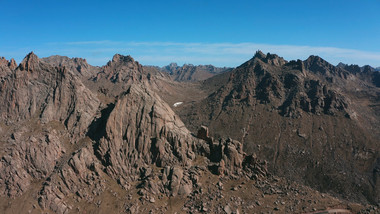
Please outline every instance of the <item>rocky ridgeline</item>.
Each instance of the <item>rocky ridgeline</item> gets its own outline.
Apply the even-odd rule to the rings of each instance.
[[[333,79],[336,74],[343,75],[349,75],[347,71],[337,69],[319,57],[311,56],[304,62],[300,60],[288,62],[282,58],[274,54],[264,54],[259,50],[253,58],[237,68],[230,74],[229,80],[225,86],[220,89],[210,97],[213,103],[220,103],[219,109],[225,106],[232,106],[239,102],[243,102],[252,106],[256,103],[270,104],[273,108],[278,109],[279,113],[284,116],[298,118],[302,111],[319,115],[324,114],[334,115],[339,112],[342,112],[348,116],[351,112],[348,105],[349,101],[340,93],[325,83],[317,74],[322,73],[323,78]],[[314,71],[310,73],[309,69]]]
[[[268,163],[251,152],[249,156],[243,149],[243,140],[239,141],[228,138],[211,138],[207,126],[201,126],[197,135],[193,135],[178,116],[157,92],[162,83],[154,79],[153,75],[131,57],[117,54],[104,67],[92,67],[83,59],[56,56],[40,59],[33,53],[29,53],[18,67],[13,60],[0,59],[0,197],[11,200],[32,197],[34,211],[62,213],[79,212],[83,203],[101,205],[99,198],[107,199],[107,195],[110,191],[113,197],[121,201],[126,200],[124,212],[142,212],[142,205],[153,204],[162,199],[187,201],[182,210],[192,212],[222,212],[231,213],[232,208],[238,213],[238,206],[243,206],[243,200],[239,197],[230,205],[225,205],[210,209],[214,205],[207,202],[199,203],[207,198],[222,200],[225,186],[236,181],[253,182],[255,188],[269,195],[273,194],[284,195],[292,191],[290,187],[280,187],[272,184],[278,182],[267,170]],[[316,115],[338,116],[342,113],[350,116],[350,102],[334,88],[323,80],[320,74],[324,72],[331,82],[339,82],[334,75],[338,74],[343,78],[348,78],[345,71],[333,68],[318,72],[318,65],[325,65],[324,61],[314,58],[307,61],[287,61],[275,55],[258,52],[254,58],[231,72],[228,82],[207,98],[215,108],[214,114],[240,103],[251,107],[261,104],[273,106],[283,118],[298,118],[304,112]],[[111,190],[113,185],[128,194],[123,198]],[[246,209],[260,207],[261,203],[257,201],[244,204]],[[243,185],[234,185],[231,191],[243,190]],[[287,210],[291,212],[302,209],[289,206]],[[298,128],[298,137],[307,138]],[[137,204],[133,202],[134,193],[138,198]],[[166,212],[169,208],[165,207],[158,212]],[[316,72],[309,75],[309,68]],[[11,204],[2,205],[7,208]]]
[[[91,201],[95,195],[102,193],[105,187],[104,173],[111,177],[125,189],[138,188],[138,192],[145,200],[150,200],[154,196],[160,195],[185,197],[201,187],[199,180],[204,171],[210,170],[218,175],[236,179],[242,177],[253,179],[267,176],[266,166],[265,162],[261,162],[253,156],[246,156],[242,149],[242,143],[231,139],[215,141],[207,136],[207,128],[202,126],[202,130],[206,130],[206,137],[194,138],[184,125],[167,104],[160,99],[155,93],[144,87],[132,85],[128,91],[117,100],[109,115],[105,115],[106,124],[104,128],[104,136],[98,136],[93,143],[77,151],[64,167],[45,182],[43,189],[40,194],[39,202],[42,207],[62,214],[70,207],[70,203],[65,199],[72,197],[82,200]],[[206,157],[206,161],[199,164],[194,163],[197,156]],[[136,181],[138,185],[133,186]]]
[[[185,64],[182,66],[180,66],[175,63],[170,63],[169,65],[161,67],[151,66],[143,66],[148,70],[154,70],[169,74],[173,80],[183,82],[190,82],[201,81],[209,78],[216,75],[232,70],[232,68],[224,67],[217,67],[210,65],[199,65]]]
[[[41,61],[45,62],[51,65],[58,67],[65,67],[72,72],[80,77],[86,78],[90,78],[96,74],[100,71],[99,67],[92,66],[88,64],[86,59],[78,58],[70,58],[65,56],[61,56],[55,55],[56,56],[45,57],[47,58],[42,58]]]
[[[376,128],[379,120],[379,89],[366,72],[357,68],[357,73],[334,66],[317,56],[310,56],[307,60],[287,61],[274,54],[264,54],[258,50],[254,57],[228,73],[208,79],[201,86],[206,88],[212,85],[218,85],[208,96],[191,103],[182,105],[178,112],[184,122],[190,130],[194,131],[201,125],[207,125],[214,136],[238,139],[244,144],[244,151],[251,154],[255,153],[260,159],[268,160],[268,168],[275,174],[305,183],[323,191],[330,190],[346,197],[360,201],[379,201],[378,179],[380,175],[377,170],[379,135]],[[348,188],[341,188],[330,183],[337,183]],[[334,174],[345,171],[342,175]]]

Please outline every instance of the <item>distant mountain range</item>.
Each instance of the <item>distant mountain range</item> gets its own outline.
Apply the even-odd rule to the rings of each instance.
[[[221,68],[210,65],[197,65],[197,66],[190,64],[184,64],[183,66],[179,66],[175,63],[172,63],[168,65],[163,67],[150,66],[150,68],[154,68],[158,71],[169,73],[173,80],[178,81],[198,81],[207,79],[218,74],[232,70],[232,68],[225,67]]]

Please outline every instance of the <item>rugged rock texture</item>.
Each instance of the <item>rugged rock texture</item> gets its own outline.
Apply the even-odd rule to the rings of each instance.
[[[366,199],[375,205],[378,195],[379,161],[376,143],[370,135],[363,135],[359,122],[371,121],[370,126],[378,121],[376,117],[364,117],[357,113],[363,111],[372,116],[371,110],[355,102],[356,96],[348,96],[340,87],[349,85],[346,81],[354,79],[355,86],[362,84],[363,80],[343,68],[337,68],[318,58],[312,57],[305,61],[287,61],[275,55],[258,52],[254,58],[231,72],[219,75],[199,83],[179,83],[157,70],[142,66],[131,57],[116,54],[108,64],[102,67],[90,67],[84,60],[56,56],[40,59],[31,52],[17,68],[14,61],[0,60],[0,209],[7,213],[107,213],[195,213],[199,212],[222,213],[244,213],[277,211],[289,213],[321,211],[335,209],[369,212],[376,212],[377,207],[360,205],[338,199],[287,180],[294,179],[325,191],[334,191],[338,195],[367,204]],[[177,101],[184,101],[182,106],[173,107],[193,130],[197,135],[191,133],[170,106]],[[183,69],[186,79],[195,79],[198,68]],[[375,99],[377,91],[368,94]],[[276,177],[273,173],[285,176],[285,179]],[[372,83],[366,86],[375,88]]]
[[[138,181],[139,194],[147,200],[151,200],[152,195],[181,196],[187,196],[200,186],[199,178],[202,174],[194,163],[196,155],[204,155],[209,158],[210,163],[208,167],[212,170],[214,166],[220,167],[216,173],[222,175],[228,175],[232,178],[238,178],[244,176],[251,179],[256,179],[260,176],[266,177],[267,175],[265,163],[261,163],[257,159],[242,152],[242,146],[240,142],[229,139],[216,142],[211,141],[207,142],[193,137],[183,124],[166,103],[161,100],[156,94],[143,86],[132,85],[128,91],[116,102],[110,113],[105,115],[106,125],[97,127],[99,129],[104,129],[104,137],[92,136],[95,140],[93,148],[89,145],[76,152],[57,174],[52,176],[44,185],[39,198],[39,203],[42,208],[49,209],[59,213],[64,213],[70,209],[70,202],[67,198],[73,197],[79,200],[93,201],[93,197],[101,194],[104,190],[105,182],[102,175],[103,171],[126,190],[133,188],[132,183]],[[162,171],[156,171],[154,167],[161,167]]]
[[[67,67],[65,68],[74,72],[74,73],[80,77],[87,78],[88,78],[95,75],[96,74],[100,71],[99,67],[92,66],[87,63],[86,59],[78,58],[71,58],[64,56],[60,56],[57,55],[48,57],[40,59],[42,60],[42,61],[54,66],[61,67]]]
[[[106,79],[111,81],[112,82],[128,82],[130,83],[139,80],[143,80],[145,71],[144,73],[142,66],[137,62],[130,56],[125,56],[118,54],[114,55],[112,61],[109,61],[106,66],[101,67],[101,72],[97,74],[94,80]]]
[[[1,57],[0,60],[0,81],[2,81],[2,77],[3,79],[5,75],[6,76],[10,73],[11,73],[13,66],[10,66],[10,62],[3,57]],[[16,62],[12,59],[14,63]]]
[[[91,121],[93,116],[98,109],[99,102],[96,96],[82,84],[80,80],[69,70],[64,67],[54,67],[42,61],[32,52],[26,56],[18,68],[3,78],[0,90],[0,99],[1,105],[0,114],[2,121],[8,124],[23,120],[29,119],[33,117],[40,117],[43,124],[53,120],[57,120],[63,122],[67,128],[77,134],[84,134]]]
[[[64,155],[65,150],[55,130],[49,130],[26,137],[26,135],[31,135],[30,130],[20,130],[19,132],[12,135],[10,146],[5,153],[0,162],[0,195],[5,195],[12,198],[19,196],[24,192],[28,190],[29,187],[34,180],[44,179],[53,172],[56,162]]]
[[[105,134],[99,141],[98,150],[100,158],[107,166],[107,172],[120,179],[126,179],[137,174],[140,169],[132,166],[138,166],[142,167],[148,164],[155,164],[161,167],[168,165],[190,165],[191,160],[196,156],[192,150],[195,145],[196,140],[191,137],[190,133],[168,105],[161,100],[157,95],[147,89],[132,85],[126,93],[120,97],[107,120]],[[122,150],[122,154],[118,153]]]
[[[240,140],[243,144],[244,151],[250,154],[256,153],[259,158],[267,160],[269,169],[278,175],[306,183],[323,191],[332,190],[336,193],[358,201],[371,201],[378,204],[379,196],[379,191],[376,187],[377,180],[373,178],[378,177],[374,164],[379,157],[379,132],[372,128],[378,126],[379,116],[376,112],[380,101],[379,97],[380,91],[371,83],[366,82],[346,70],[332,65],[318,57],[312,56],[304,61],[299,60],[287,62],[281,58],[275,55],[258,52],[253,58],[230,72],[223,75],[229,78],[212,77],[203,83],[206,90],[211,84],[216,86],[208,97],[200,99],[196,102],[186,103],[176,110],[189,128],[194,131],[201,125],[207,125],[215,137],[230,137]],[[345,189],[339,185],[350,187]]]
[[[352,74],[364,81],[368,83],[372,83],[374,86],[379,87],[380,87],[380,69],[378,68],[373,68],[367,65],[367,66],[360,67],[357,65],[349,65],[341,63],[340,62],[337,66],[337,67],[342,68],[348,71]]]

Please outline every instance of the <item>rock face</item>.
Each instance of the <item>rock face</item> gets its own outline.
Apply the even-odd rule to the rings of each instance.
[[[55,131],[49,132],[46,131],[26,138],[22,136],[15,137],[12,141],[12,146],[6,152],[7,154],[3,156],[0,162],[0,195],[5,195],[13,198],[20,195],[27,190],[33,181],[45,178],[53,172],[56,162],[65,154],[65,149],[59,139]],[[27,133],[19,132],[18,134],[26,135]]]
[[[0,93],[0,100],[2,108],[0,110],[1,119],[7,123],[11,123],[36,117],[40,117],[43,124],[55,120],[62,121],[68,129],[72,130],[75,134],[84,134],[91,121],[93,116],[98,109],[99,102],[96,96],[82,84],[80,80],[70,71],[63,67],[54,67],[49,64],[43,62],[32,52],[24,59],[18,68],[3,78]]]
[[[11,61],[6,60],[4,57],[1,57],[0,60],[0,80],[4,77],[10,74],[12,70],[14,70],[17,66],[17,65],[14,59],[12,57]]]
[[[117,54],[115,56],[114,54],[112,61],[109,61],[106,66],[101,67],[101,72],[98,73],[94,79],[95,80],[106,79],[111,81],[112,82],[126,82],[131,83],[138,80],[143,80],[141,79],[146,78],[144,74],[146,74],[141,65],[137,62],[130,56],[125,56]]]
[[[192,149],[195,145],[196,139],[191,137],[190,133],[168,105],[161,100],[158,96],[148,89],[143,88],[132,85],[126,93],[120,97],[107,120],[104,137],[100,139],[97,150],[101,159],[107,166],[107,172],[118,178],[125,179],[138,173],[140,169],[132,166],[138,166],[143,167],[152,163],[162,167],[169,165],[190,165],[190,161],[194,159],[195,155]],[[119,154],[121,150],[123,154]]]
[[[139,181],[139,194],[147,198],[151,195],[163,194],[169,196],[186,196],[199,186],[198,179],[202,173],[194,169],[198,166],[193,164],[196,155],[203,155],[209,158],[210,162],[209,168],[224,163],[221,175],[227,175],[233,178],[245,177],[256,180],[258,176],[267,176],[266,166],[251,156],[246,157],[242,150],[242,146],[240,142],[229,139],[218,143],[204,141],[193,137],[183,124],[166,103],[161,100],[156,94],[143,86],[132,85],[128,91],[118,99],[106,119],[106,124],[104,128],[104,136],[95,141],[93,147],[87,146],[75,153],[65,166],[45,184],[40,194],[39,202],[41,207],[50,209],[59,213],[64,213],[68,210],[69,202],[63,199],[71,197],[70,191],[76,193],[77,197],[88,201],[92,201],[92,192],[99,194],[104,191],[104,182],[101,175],[103,171],[114,179],[126,190],[130,190],[132,182]],[[153,167],[163,167],[162,172],[155,172]],[[61,183],[67,184],[62,188]]]

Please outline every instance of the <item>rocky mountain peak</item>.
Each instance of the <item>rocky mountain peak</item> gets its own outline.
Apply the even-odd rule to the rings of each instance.
[[[361,72],[361,68],[357,65],[353,65],[353,64],[351,65],[340,63],[336,66],[338,67],[346,70],[353,74],[356,74]]]
[[[66,67],[66,69],[71,71],[75,74],[79,75],[80,76],[88,77],[92,76],[98,72],[100,68],[98,67],[92,66],[88,64],[86,59],[80,58],[70,58],[66,56],[64,56],[55,55],[49,57],[43,58],[40,60],[51,65],[58,67]]]
[[[340,62],[337,64],[337,67],[342,67],[342,68],[346,66],[347,66],[347,64]]]
[[[34,54],[34,52],[32,51],[24,58],[20,65],[20,67],[22,70],[33,71],[37,67],[39,62],[40,62],[38,56]]]
[[[319,56],[312,55],[308,57],[304,62],[308,68],[315,66],[321,66],[325,67],[328,66],[332,66],[332,65]]]
[[[347,79],[350,74],[350,73],[340,67],[336,67],[331,64],[320,57],[318,56],[311,55],[309,58],[304,61],[304,63],[305,69],[310,71],[315,74],[319,75],[320,78],[324,78],[325,79],[329,82],[333,82],[337,80],[338,79]]]
[[[114,83],[119,82],[127,82],[137,80],[141,80],[145,78],[146,74],[141,64],[136,61],[130,56],[126,56],[118,54],[115,54],[112,60],[107,63],[107,65],[102,67],[100,73],[98,73],[94,79],[97,80],[101,79],[102,77],[109,80]]]
[[[170,68],[177,68],[178,67],[177,63],[172,62],[173,63],[171,63],[167,66]]]
[[[254,56],[254,58],[261,59],[265,59],[266,57],[266,56],[261,50],[257,50]]]
[[[17,63],[16,62],[13,58],[9,61],[4,57],[1,57],[0,60],[0,66],[6,66],[10,68],[12,70],[13,70],[17,67]]]
[[[275,54],[273,54],[267,53],[266,55],[262,52],[259,49],[255,54],[253,58],[254,60],[258,59],[265,63],[275,66],[281,66],[287,63],[287,61]]]
[[[17,68],[17,64],[15,60],[12,58],[9,63],[8,66],[13,70]]]
[[[112,59],[112,63],[127,63],[131,62],[132,63],[136,61],[129,55],[126,56],[118,54],[115,54]]]
[[[9,63],[8,60],[7,60],[3,57],[1,57],[0,60],[0,66],[7,65]]]

